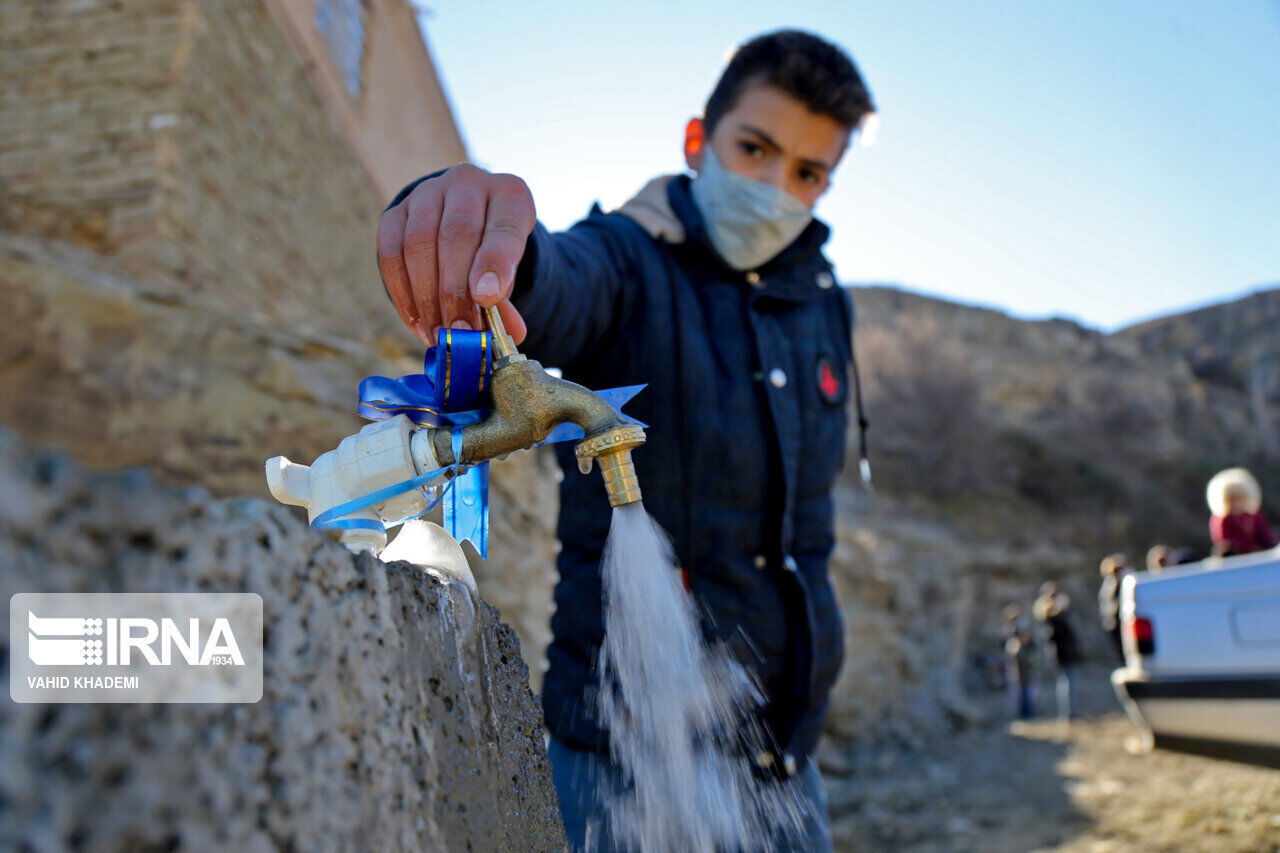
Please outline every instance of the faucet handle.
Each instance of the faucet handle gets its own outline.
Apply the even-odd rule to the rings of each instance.
[[[513,363],[526,360],[526,357],[519,353],[513,340],[507,333],[496,306],[487,306],[482,308],[483,315],[492,333],[494,340],[494,370],[499,369]]]

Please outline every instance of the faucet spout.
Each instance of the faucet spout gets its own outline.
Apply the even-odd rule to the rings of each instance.
[[[449,430],[433,430],[432,445],[440,464],[477,464],[539,443],[557,426],[568,421],[582,428],[585,438],[574,448],[583,474],[590,472],[593,459],[599,458],[611,505],[618,506],[642,499],[629,451],[645,441],[643,429],[584,386],[548,375],[541,365],[519,353],[503,326],[495,308],[485,308],[484,313],[495,338],[495,359],[491,386],[492,412],[483,421],[462,427],[461,459],[455,459]]]

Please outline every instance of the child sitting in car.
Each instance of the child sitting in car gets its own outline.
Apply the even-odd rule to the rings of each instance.
[[[1245,468],[1233,468],[1219,472],[1210,480],[1206,493],[1207,501],[1213,514],[1209,524],[1215,555],[1239,555],[1275,547],[1280,541],[1260,511],[1261,491],[1257,480]]]

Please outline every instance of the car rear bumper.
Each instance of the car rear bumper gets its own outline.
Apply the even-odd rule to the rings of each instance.
[[[1156,746],[1214,755],[1263,765],[1280,767],[1280,673],[1232,677],[1212,676],[1155,677],[1129,669],[1118,669],[1111,676],[1117,696],[1134,723],[1150,734]]]

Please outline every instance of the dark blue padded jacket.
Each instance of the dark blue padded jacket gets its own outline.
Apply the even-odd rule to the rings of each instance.
[[[834,545],[833,486],[844,461],[853,306],[821,251],[829,229],[816,220],[782,253],[756,271],[735,272],[711,249],[689,192],[689,178],[680,176],[657,181],[619,212],[603,213],[597,208],[569,230],[554,235],[538,224],[528,242],[511,298],[529,325],[522,351],[574,381],[594,389],[645,383],[648,387],[626,406],[627,413],[648,425],[646,444],[633,453],[646,508],[669,533],[710,641],[721,641],[759,676],[767,702],[761,711],[779,767],[809,755],[818,741],[829,693],[843,659],[843,626],[827,568]],[[570,442],[555,447],[564,476],[560,489],[558,580],[542,700],[547,728],[574,747],[607,752],[608,735],[595,720],[596,662],[604,631],[600,562],[612,515],[599,473],[580,475]]]

